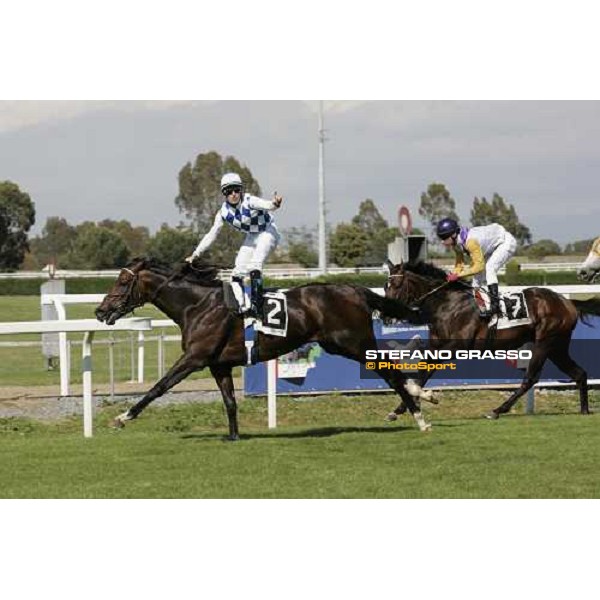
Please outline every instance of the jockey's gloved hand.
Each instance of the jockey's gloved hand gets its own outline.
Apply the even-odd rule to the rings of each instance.
[[[446,281],[449,282],[454,282],[458,280],[459,279],[459,275],[456,273],[452,272],[447,274]]]
[[[197,257],[196,256],[192,254],[184,259],[185,262],[190,263],[190,264],[194,262],[194,261]]]
[[[274,206],[275,205],[278,209],[281,205],[283,200],[283,197],[277,194],[277,192],[274,192],[273,199]]]

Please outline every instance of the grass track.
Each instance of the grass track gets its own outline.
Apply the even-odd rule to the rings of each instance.
[[[151,409],[121,432],[111,431],[106,425],[119,408],[104,408],[97,417],[95,438],[83,440],[79,418],[48,426],[21,419],[0,419],[0,465],[1,497],[10,498],[596,498],[600,496],[600,415],[578,416],[572,394],[562,394],[543,403],[543,414],[533,416],[511,415],[493,423],[475,416],[484,400],[445,398],[434,419],[434,432],[421,435],[408,417],[392,425],[381,422],[393,399],[389,396],[349,397],[338,396],[299,402],[283,399],[278,406],[281,425],[276,431],[266,430],[266,402],[260,399],[241,403],[242,442],[224,444],[225,420],[221,404],[171,406]],[[600,400],[596,393],[593,403],[598,411]],[[457,418],[461,403],[464,415]]]

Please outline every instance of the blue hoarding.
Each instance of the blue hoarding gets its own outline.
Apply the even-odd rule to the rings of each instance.
[[[277,394],[296,394],[319,393],[342,391],[377,391],[390,389],[385,381],[378,377],[372,379],[361,378],[359,363],[342,357],[328,354],[316,343],[312,343],[278,359]],[[464,370],[459,373],[459,377],[450,379],[443,377],[442,373],[434,375],[426,387],[436,387],[469,385],[512,384],[521,382],[523,372],[506,362],[499,363],[493,379],[476,377],[477,368],[473,361],[465,361],[472,364],[460,365]],[[377,340],[410,340],[417,336],[424,340],[428,339],[428,330],[427,326],[397,325],[387,328],[378,319],[374,324],[374,332]],[[267,367],[265,362],[244,369],[244,386],[246,395],[263,395],[267,393]],[[573,358],[585,368],[592,378],[596,378],[593,367],[600,364],[597,352],[576,343],[572,342],[571,347]],[[598,340],[600,336],[600,317],[589,317],[590,327],[578,321],[572,340]],[[548,361],[541,375],[541,381],[569,381],[567,377]],[[464,372],[464,378],[460,377]]]

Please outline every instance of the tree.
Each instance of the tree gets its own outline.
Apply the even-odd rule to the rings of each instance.
[[[115,221],[110,219],[106,219],[98,223],[99,227],[104,227],[117,233],[125,243],[129,250],[130,257],[139,257],[146,254],[146,249],[150,236],[148,228],[144,226],[138,226],[134,227],[128,220]]]
[[[340,223],[332,233],[330,239],[330,251],[332,260],[341,267],[354,267],[360,265],[367,249],[369,240],[366,234],[358,225],[354,224]]]
[[[169,264],[173,264],[181,261],[192,253],[198,242],[198,236],[189,228],[171,228],[164,222],[160,229],[149,241],[147,247],[148,254]]]
[[[561,248],[559,244],[552,240],[548,239],[543,239],[525,248],[524,249],[524,254],[531,257],[537,258],[541,258],[552,255],[557,255],[561,254]]]
[[[485,197],[479,198],[475,197],[470,217],[472,226],[480,226],[495,223],[503,225],[516,239],[520,247],[531,242],[532,237],[529,228],[522,224],[519,220],[513,205],[507,205],[502,197],[495,193],[490,204]]]
[[[70,260],[70,257],[77,234],[75,227],[69,225],[66,219],[57,216],[47,217],[46,223],[42,231],[41,235],[36,237],[31,240],[31,251],[39,265],[45,265],[53,262],[58,267],[63,268],[67,267]]]
[[[437,222],[446,217],[452,218],[458,221],[459,219],[455,211],[456,204],[444,184],[434,182],[429,185],[426,192],[422,192],[420,200],[420,206],[418,210],[419,215],[431,224],[430,234],[429,238],[431,242],[437,243],[436,228]]]
[[[129,261],[130,254],[127,246],[116,231],[99,226],[92,222],[85,222],[76,227],[77,236],[70,257],[70,268],[89,269],[97,270],[104,269],[121,268]]]
[[[316,234],[314,228],[310,229],[305,226],[303,227],[295,227],[285,230],[283,238],[287,244],[289,260],[305,267],[314,267],[318,266],[318,253],[316,249]]]
[[[7,271],[14,271],[22,264],[25,254],[29,249],[27,233],[35,222],[35,206],[28,194],[20,190],[18,185],[9,181],[2,181],[0,185],[0,270]]]
[[[364,255],[361,260],[361,264],[367,266],[379,266],[387,259],[387,248],[389,243],[393,241],[396,235],[396,230],[389,227],[388,223],[380,213],[372,199],[367,199],[360,204],[358,214],[353,217],[352,223],[360,228],[365,234],[367,238],[367,247]]]
[[[571,255],[587,255],[595,239],[596,238],[590,238],[592,239],[580,240],[570,243],[565,246],[564,254]]]
[[[200,234],[206,233],[212,225],[216,214],[222,204],[223,200],[220,189],[220,179],[225,172],[237,172],[244,183],[246,192],[257,196],[261,196],[261,189],[248,167],[240,164],[236,158],[229,156],[224,159],[214,150],[197,156],[193,166],[189,162],[180,170],[178,178],[179,184],[179,192],[174,202],[178,208],[191,223],[192,227]],[[244,236],[228,226],[219,233],[219,237],[206,254],[207,260],[221,264],[232,264]]]

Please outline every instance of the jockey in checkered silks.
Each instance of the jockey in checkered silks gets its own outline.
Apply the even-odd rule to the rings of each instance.
[[[190,262],[208,249],[215,240],[222,226],[226,224],[246,234],[244,241],[237,255],[231,279],[233,284],[239,284],[241,291],[241,313],[249,312],[252,316],[262,318],[263,290],[262,271],[263,265],[271,251],[275,249],[280,239],[280,235],[273,221],[271,211],[277,210],[281,205],[283,198],[275,193],[272,200],[261,199],[244,192],[244,186],[238,173],[226,173],[221,180],[221,191],[225,199],[214,220],[213,226],[204,236],[192,254],[185,259]],[[250,275],[250,308],[244,306],[243,282],[246,275]]]

